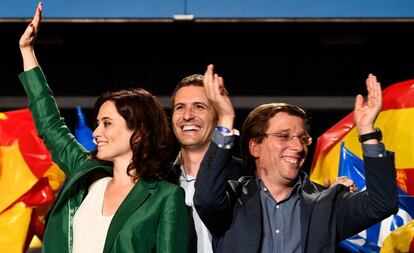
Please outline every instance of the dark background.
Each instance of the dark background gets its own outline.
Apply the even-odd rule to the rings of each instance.
[[[396,82],[413,79],[412,63],[414,59],[413,44],[414,22],[385,20],[375,22],[367,20],[337,22],[333,20],[277,22],[257,22],[240,20],[236,22],[60,22],[47,20],[42,25],[36,48],[36,55],[56,96],[97,96],[104,91],[140,85],[158,96],[169,96],[178,82],[185,76],[195,73],[203,73],[209,63],[215,64],[217,73],[224,77],[227,89],[232,96],[353,96],[359,93],[365,94],[364,81],[369,72],[376,74],[384,88]],[[0,42],[0,83],[2,87],[0,96],[26,96],[16,76],[23,70],[17,41],[28,23],[12,22],[0,22],[1,37]],[[315,109],[306,108],[311,117],[312,135],[316,144],[316,138],[349,113],[353,109]],[[75,109],[62,109],[62,113],[72,130],[76,122]],[[250,109],[237,109],[236,127],[240,129],[244,118]],[[93,120],[91,109],[84,108],[91,127]],[[311,145],[311,156],[315,144]]]

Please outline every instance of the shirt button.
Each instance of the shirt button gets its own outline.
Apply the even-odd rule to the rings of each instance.
[[[381,153],[377,156],[382,157],[383,157],[383,154]]]
[[[269,191],[268,190],[265,186],[263,190],[265,191],[263,192],[265,192]]]
[[[280,206],[278,205],[276,205],[276,207],[278,210]]]
[[[281,232],[279,231],[281,230],[277,229],[275,230],[276,234],[279,234]]]

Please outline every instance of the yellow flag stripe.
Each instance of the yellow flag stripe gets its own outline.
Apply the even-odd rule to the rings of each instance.
[[[406,108],[404,109],[394,109],[381,112],[377,120],[375,125],[381,128],[383,133],[383,142],[388,150],[395,152],[395,160],[396,168],[414,168],[414,129],[409,126],[414,126],[414,108]],[[328,151],[320,154],[316,162],[311,175],[311,179],[322,184],[327,179],[334,180],[338,175],[340,148],[341,141],[344,141],[347,149],[362,159],[362,152],[361,145],[358,141],[357,132],[356,128],[354,127],[344,136],[342,140],[338,142]]]

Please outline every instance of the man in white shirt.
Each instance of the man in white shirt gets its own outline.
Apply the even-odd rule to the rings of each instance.
[[[172,97],[172,127],[175,135],[180,145],[180,151],[173,165],[168,180],[179,185],[185,190],[185,200],[188,207],[189,223],[189,231],[190,237],[188,241],[188,252],[208,253],[212,253],[211,236],[209,232],[200,219],[193,205],[194,185],[197,174],[202,160],[207,150],[216,126],[218,117],[215,109],[209,101],[206,96],[203,84],[203,75],[195,74],[181,80],[174,90]],[[246,173],[234,164],[242,162],[233,156],[232,162],[228,165],[238,170],[231,170],[231,173],[226,177],[230,180],[235,180]]]

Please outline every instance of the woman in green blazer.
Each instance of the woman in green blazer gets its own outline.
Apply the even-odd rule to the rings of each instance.
[[[34,55],[33,46],[40,25],[42,5],[39,4],[33,19],[21,37],[19,44],[23,59],[24,71],[19,76],[28,96],[30,108],[39,134],[52,154],[53,159],[67,175],[67,180],[56,201],[49,215],[43,240],[43,252],[89,252],[185,252],[187,243],[187,218],[182,189],[161,179],[168,169],[168,157],[171,137],[165,112],[154,96],[142,89],[126,90],[104,94],[97,101],[94,108],[97,113],[97,126],[93,134],[98,147],[90,154],[76,141],[61,117],[52,93]]]

